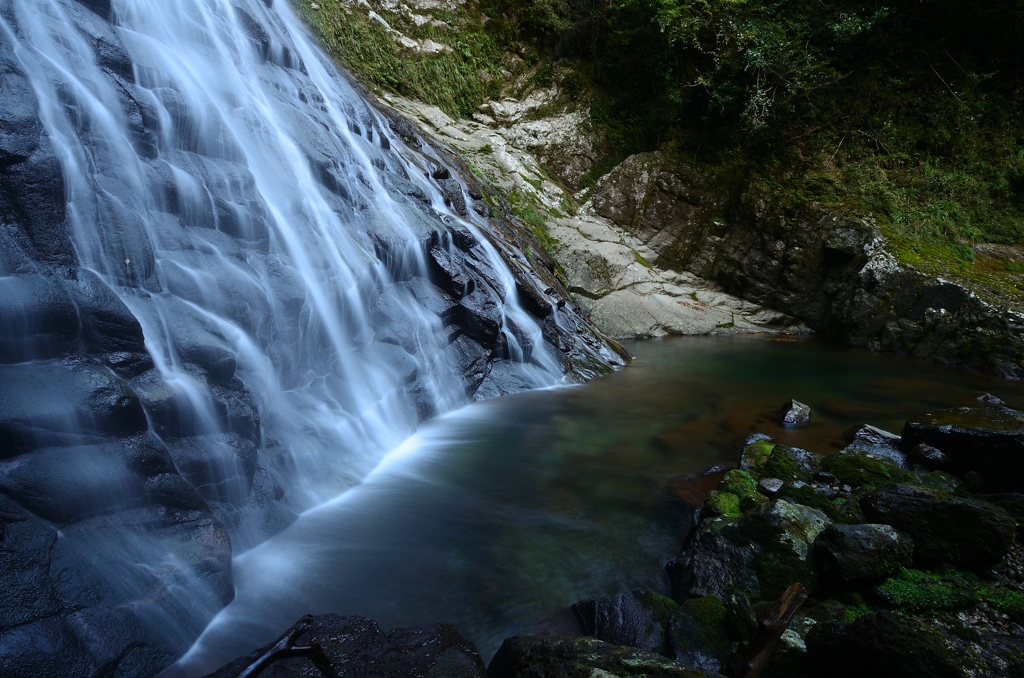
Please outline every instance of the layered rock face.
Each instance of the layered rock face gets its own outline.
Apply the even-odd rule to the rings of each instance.
[[[522,252],[535,240],[521,227],[481,217],[479,187],[439,152],[365,104],[305,38],[287,7],[267,1],[164,6],[75,0],[22,3],[2,0],[0,8],[0,582],[0,674],[15,676],[152,675],[186,649],[214,613],[232,598],[231,554],[286,526],[297,512],[352,485],[425,418],[477,399],[601,374],[624,362],[574,305],[542,261]]]
[[[800,319],[813,329],[851,344],[981,368],[1011,378],[1024,377],[1024,315],[987,303],[959,284],[922,274],[899,262],[888,252],[883,238],[872,223],[812,207],[795,213],[778,206],[771,196],[759,194],[740,178],[699,176],[683,162],[657,152],[632,156],[599,181],[590,200],[594,211],[653,251],[651,263],[715,281],[731,294]]]

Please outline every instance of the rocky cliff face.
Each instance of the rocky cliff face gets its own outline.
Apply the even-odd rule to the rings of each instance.
[[[466,157],[466,161],[509,199],[511,212],[548,237],[542,237],[567,287],[602,330],[620,338],[699,333],[801,331],[809,328],[848,344],[970,366],[1012,378],[1024,377],[1023,316],[1015,306],[986,301],[963,283],[923,273],[896,258],[871,217],[833,212],[813,204],[795,209],[747,174],[743,166],[696,167],[691,158],[678,156],[669,148],[631,156],[586,189],[609,145],[601,126],[594,123],[588,98],[563,76],[551,77],[551,64],[529,65],[533,48],[512,43],[500,63],[501,90],[467,119],[456,120],[433,106],[385,93],[387,101]],[[451,1],[448,14],[438,14],[431,2],[352,4],[347,12],[354,18],[373,7],[413,30],[431,20],[450,44],[489,21],[473,3]],[[980,245],[976,256],[987,256]]]

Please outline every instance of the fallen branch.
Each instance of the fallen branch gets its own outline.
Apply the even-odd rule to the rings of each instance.
[[[256,659],[239,673],[236,678],[253,678],[261,673],[273,663],[280,660],[301,657],[309,658],[325,678],[334,678],[335,674],[323,649],[318,643],[312,642],[302,645],[297,644],[298,638],[307,632],[313,619],[313,615],[307,615],[302,618],[271,645]]]
[[[800,583],[795,583],[788,588],[768,614],[760,623],[746,646],[733,661],[729,662],[722,672],[730,678],[757,678],[763,670],[775,647],[788,626],[798,608],[807,599],[808,595]]]

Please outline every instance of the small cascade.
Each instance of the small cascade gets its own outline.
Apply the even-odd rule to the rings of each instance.
[[[298,515],[355,485],[425,420],[479,399],[599,374],[618,360],[591,327],[530,271],[523,253],[466,204],[468,192],[444,154],[424,143],[406,146],[388,117],[365,102],[312,43],[284,0],[0,0],[0,180],[6,188],[0,204],[0,375],[7,391],[0,406],[0,489],[14,504],[0,507],[65,550],[68,567],[81,579],[66,610],[104,608],[102,624],[116,625],[127,607],[151,629],[123,643],[156,648],[139,661],[152,668],[180,653],[232,594],[228,559],[281,530]],[[58,604],[20,627],[71,615]],[[84,642],[73,623],[61,638],[67,647]],[[103,572],[113,561],[124,562],[111,586]],[[39,480],[57,466],[66,470],[57,482]],[[101,649],[82,651],[97,663]],[[447,177],[443,192],[431,175]]]

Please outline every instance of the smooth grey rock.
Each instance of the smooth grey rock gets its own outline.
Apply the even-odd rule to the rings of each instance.
[[[811,416],[811,408],[807,405],[792,399],[780,409],[781,422],[784,426],[791,427],[803,426],[809,423]]]

